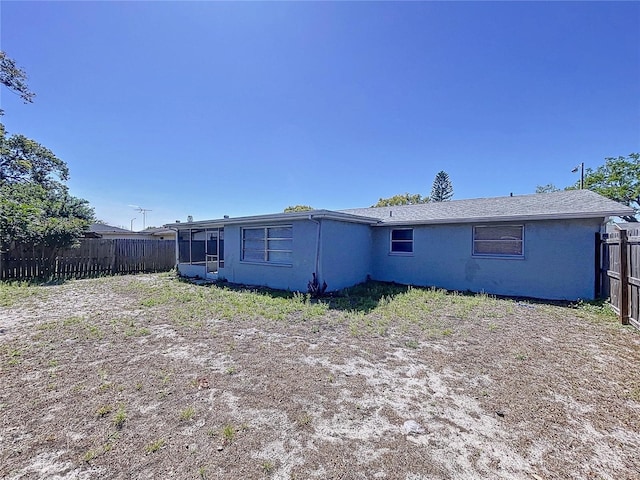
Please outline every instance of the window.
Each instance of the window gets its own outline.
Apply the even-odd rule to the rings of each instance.
[[[242,228],[242,260],[250,262],[260,262],[282,264],[290,265],[292,261],[292,226],[278,226],[274,227]]]
[[[523,257],[523,249],[524,227],[521,225],[501,225],[499,226],[477,226],[473,227],[473,254],[481,256],[483,255],[494,256],[510,256]]]
[[[413,229],[392,229],[391,232],[391,253],[413,253]]]

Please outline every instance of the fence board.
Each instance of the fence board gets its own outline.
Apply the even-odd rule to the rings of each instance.
[[[631,230],[621,230],[617,232],[610,233],[606,239],[602,239],[599,245],[601,260],[601,295],[608,298],[623,324],[629,323],[640,329],[640,228]]]
[[[25,280],[39,278],[65,279],[70,278],[83,278],[103,275],[167,271],[175,266],[175,243],[171,240],[139,239],[82,239],[78,247],[56,252],[44,252],[39,256],[32,250],[23,246],[1,255],[0,262],[0,280]]]

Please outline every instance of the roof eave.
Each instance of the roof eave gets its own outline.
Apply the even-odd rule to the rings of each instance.
[[[360,223],[373,225],[380,221],[376,218],[349,214],[327,210],[311,210],[313,211],[293,212],[261,215],[207,220],[192,222],[176,223],[163,225],[163,227],[172,229],[193,228],[217,228],[232,225],[249,225],[271,223],[276,223],[313,219],[325,219],[355,223]]]
[[[605,218],[613,216],[629,215],[629,212],[622,213],[622,211],[610,211],[606,212],[595,212],[577,213],[555,214],[529,215],[490,216],[480,217],[451,218],[441,219],[407,220],[390,220],[383,219],[375,226],[412,225],[460,224],[471,223],[487,223],[525,221],[584,219],[601,218]]]

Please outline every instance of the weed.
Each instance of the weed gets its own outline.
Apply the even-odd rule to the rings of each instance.
[[[264,473],[269,475],[270,474],[275,470],[275,466],[273,462],[267,460],[262,463],[262,469]]]
[[[22,354],[22,350],[15,348],[7,351],[8,356],[10,360],[8,361],[9,365],[16,365],[20,363],[21,362]]]
[[[0,282],[0,307],[10,307],[19,300],[38,295],[44,295],[43,290],[36,287],[36,284],[24,281],[9,281],[7,282]]]
[[[69,327],[77,325],[83,322],[83,321],[82,317],[73,316],[75,317],[70,317],[63,320],[63,326],[65,327]]]
[[[302,414],[297,418],[297,424],[302,427],[310,425],[312,421],[312,416],[306,412]]]
[[[628,397],[629,398],[635,401],[640,403],[640,386],[634,388],[629,392]]]
[[[419,343],[417,340],[413,339],[405,342],[405,345],[407,348],[416,349],[419,347]]]
[[[198,469],[198,477],[203,480],[205,480],[207,475],[206,468],[203,466]]]
[[[514,357],[518,360],[523,361],[527,359],[529,357],[525,354],[523,353],[519,353]]]
[[[123,426],[127,418],[126,412],[124,406],[120,406],[117,411],[113,418],[113,423],[116,428],[121,429]]]
[[[113,385],[111,382],[104,382],[99,385],[98,389],[100,393],[103,393],[109,390]]]
[[[161,381],[161,385],[163,386],[167,386],[169,383],[171,378],[171,374],[167,372],[162,372],[162,370],[159,374]]]
[[[195,410],[191,405],[180,412],[180,420],[184,421],[188,421],[192,419],[195,414]]]
[[[230,375],[234,375],[237,371],[236,367],[234,366],[229,366],[225,371],[226,374]]]
[[[222,430],[222,434],[223,440],[225,444],[231,444],[235,436],[235,430],[233,426],[229,424],[228,424],[224,426]]]
[[[83,461],[87,463],[91,462],[94,459],[98,456],[98,452],[93,449],[89,449],[83,456]]]
[[[126,328],[124,332],[125,336],[132,337],[137,337],[149,335],[151,332],[150,328],[144,327],[137,327],[133,325],[131,325],[127,328]]]
[[[488,328],[490,332],[495,332],[498,328],[497,324],[493,323],[490,323],[488,327]]]
[[[113,407],[110,405],[103,405],[96,410],[96,416],[100,418],[105,416],[109,414],[113,411]]]
[[[154,453],[161,449],[165,444],[165,440],[163,439],[158,439],[145,447],[145,452],[149,454]]]
[[[441,333],[444,336],[449,336],[453,334],[455,332],[452,329],[448,328],[444,329],[443,329]]]

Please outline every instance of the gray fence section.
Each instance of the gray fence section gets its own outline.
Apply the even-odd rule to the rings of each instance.
[[[610,233],[600,240],[601,268],[601,297],[609,298],[612,306],[623,324],[631,324],[640,329],[640,228]]]
[[[81,239],[79,247],[53,252],[38,252],[31,248],[20,248],[0,254],[0,280],[22,280],[37,279],[82,278],[103,275],[167,271],[173,268],[176,262],[175,249],[175,242],[171,240],[139,239]]]

